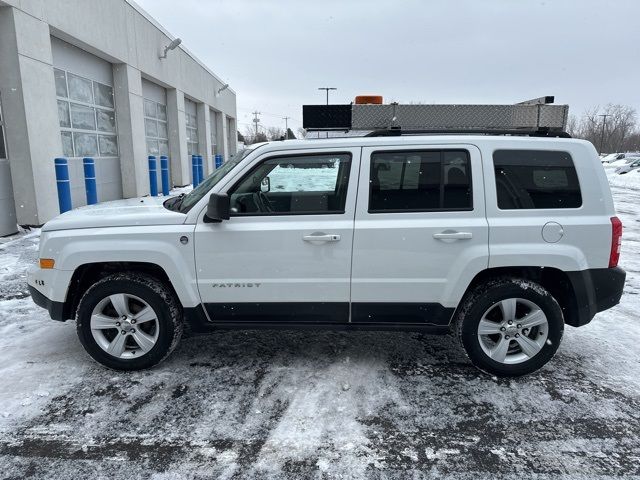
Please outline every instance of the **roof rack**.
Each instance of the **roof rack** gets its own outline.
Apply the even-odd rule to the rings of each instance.
[[[369,132],[366,136],[390,136],[428,134],[463,134],[518,135],[571,138],[565,131],[568,115],[568,105],[551,105],[554,101],[554,96],[545,96],[512,105],[468,105],[440,104],[422,105],[393,103],[389,104],[307,105],[303,106],[303,127],[309,131],[358,131]]]

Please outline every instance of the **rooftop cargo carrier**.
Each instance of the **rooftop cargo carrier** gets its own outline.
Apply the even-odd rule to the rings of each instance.
[[[515,104],[466,105],[446,104],[362,104],[358,103],[342,105],[303,105],[303,127],[310,131],[368,131],[370,135],[385,135],[445,133],[496,134],[569,137],[565,131],[568,115],[568,105],[553,105],[554,96],[547,96]]]

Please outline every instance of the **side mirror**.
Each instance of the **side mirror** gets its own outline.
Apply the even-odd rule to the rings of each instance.
[[[260,191],[264,193],[266,193],[270,192],[270,179],[268,176],[263,179],[262,180],[260,186]]]
[[[209,198],[207,209],[204,219],[204,223],[217,223],[230,219],[230,197],[226,194],[212,193]]]

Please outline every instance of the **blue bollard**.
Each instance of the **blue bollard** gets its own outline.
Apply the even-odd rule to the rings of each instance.
[[[202,155],[198,155],[198,172],[199,184],[200,182],[201,184],[204,179],[204,177],[203,156]]]
[[[72,209],[72,208],[68,163],[67,158],[56,158],[54,162],[55,166],[55,171],[57,186],[59,206],[60,213],[66,212]]]
[[[221,167],[223,163],[223,159],[222,155],[218,154],[216,155],[215,156],[215,168],[217,169]]]
[[[164,155],[160,157],[161,173],[162,193],[166,196],[170,194],[169,178],[169,174],[168,157]]]
[[[198,164],[197,155],[192,155],[192,180],[193,188],[196,188],[198,185]]]
[[[95,168],[95,163],[93,158],[87,157],[83,159],[83,164],[85,184],[87,204],[92,205],[98,203],[97,194],[97,188]]]
[[[155,197],[158,195],[157,178],[157,165],[155,156],[150,155],[148,158],[149,166],[150,193],[151,197]]]

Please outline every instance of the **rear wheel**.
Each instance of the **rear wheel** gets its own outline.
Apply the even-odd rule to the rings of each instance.
[[[458,337],[469,358],[476,367],[489,373],[500,376],[517,376],[530,373],[542,367],[553,357],[562,339],[564,324],[561,308],[548,291],[534,282],[522,279],[496,279],[478,287],[465,296],[457,315],[456,322]]]
[[[154,366],[168,356],[178,343],[183,330],[181,310],[174,295],[164,284],[155,278],[145,274],[130,272],[111,275],[97,282],[89,288],[79,303],[77,314],[77,331],[79,338],[85,349],[96,361],[110,368],[121,370],[138,370]]]

